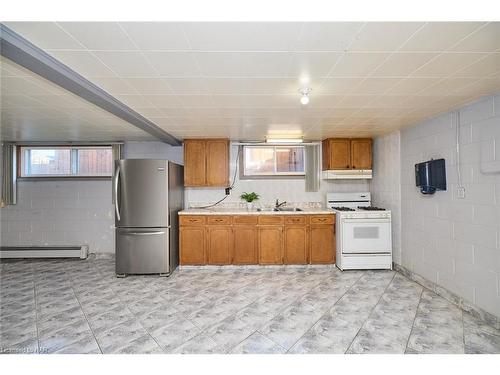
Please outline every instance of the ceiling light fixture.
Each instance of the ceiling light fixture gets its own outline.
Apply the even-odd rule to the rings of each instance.
[[[301,138],[291,138],[282,137],[278,138],[268,138],[266,139],[266,143],[303,143],[303,139]]]
[[[300,102],[303,105],[307,105],[310,101],[309,94],[312,90],[310,88],[306,87],[302,88],[301,88],[298,90],[301,95]]]

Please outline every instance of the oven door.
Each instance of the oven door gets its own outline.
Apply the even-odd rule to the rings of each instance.
[[[391,220],[376,218],[370,219],[364,218],[362,219],[344,219],[342,223],[342,253],[352,254],[392,253]]]

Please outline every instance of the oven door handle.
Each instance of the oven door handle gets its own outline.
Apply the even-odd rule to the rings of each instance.
[[[350,224],[357,224],[361,225],[366,224],[387,223],[391,223],[391,219],[389,218],[354,218],[352,219],[341,219],[342,224],[343,223]]]

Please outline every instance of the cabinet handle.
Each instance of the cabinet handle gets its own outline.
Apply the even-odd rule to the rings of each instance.
[[[356,168],[353,164],[352,168],[355,169]]]
[[[346,165],[346,168],[349,168],[349,165]]]

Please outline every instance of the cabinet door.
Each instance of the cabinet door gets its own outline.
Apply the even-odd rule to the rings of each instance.
[[[310,260],[311,264],[319,264],[334,263],[335,259],[335,242],[334,227],[331,225],[323,225],[319,226],[310,226]]]
[[[199,226],[195,227],[180,227],[179,234],[180,232],[180,263],[183,265],[200,265],[205,264],[205,230],[203,226]]]
[[[351,139],[351,159],[352,169],[372,169],[372,139]]]
[[[232,232],[231,227],[217,226],[209,226],[207,230],[208,264],[216,265],[231,264],[232,258]]]
[[[207,161],[207,186],[220,186],[225,187],[229,185],[229,144],[227,140],[208,140],[206,145]]]
[[[184,186],[206,186],[206,142],[203,140],[184,140]]]
[[[258,247],[257,236],[258,232],[256,226],[236,225],[233,228],[233,264],[258,264]]]
[[[282,264],[283,262],[282,248],[283,248],[283,226],[268,226],[264,227],[259,227],[259,264]]]
[[[350,148],[351,144],[349,139],[329,139],[329,154],[330,160],[328,169],[333,170],[351,169],[351,155]]]
[[[289,226],[285,227],[284,260],[285,264],[307,264],[307,251],[308,233],[307,226],[303,225],[304,226]]]

